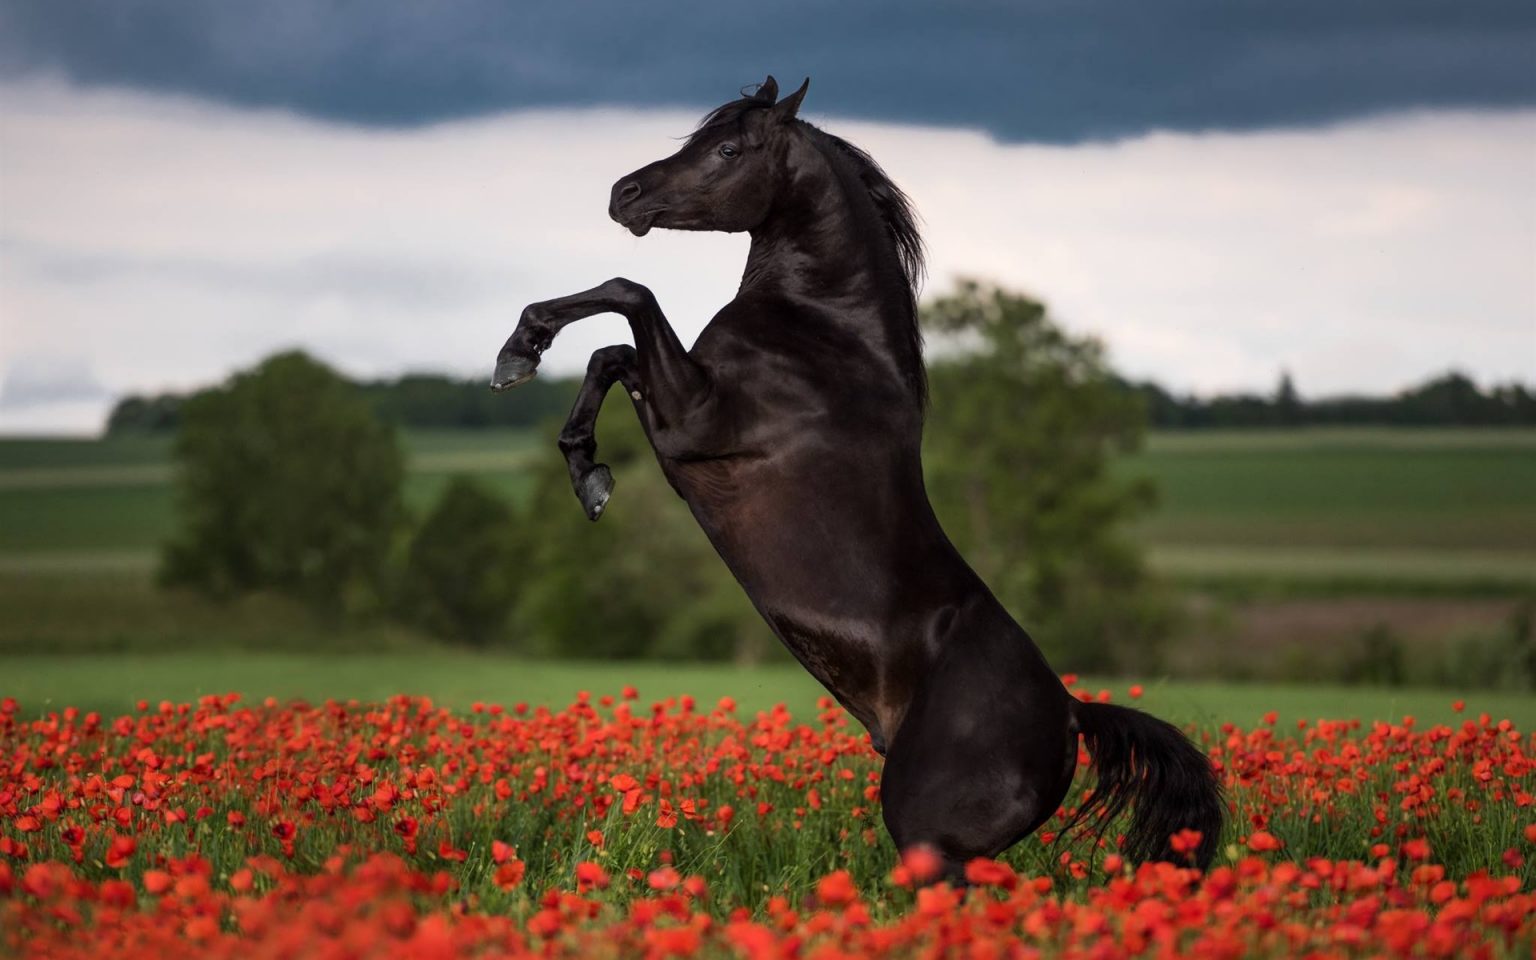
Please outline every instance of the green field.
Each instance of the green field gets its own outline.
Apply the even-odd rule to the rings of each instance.
[[[106,656],[19,656],[4,658],[0,695],[14,696],[29,715],[72,706],[109,715],[132,711],[137,700],[187,702],[205,694],[238,691],[248,698],[381,701],[405,690],[462,710],[474,703],[564,706],[583,690],[595,696],[616,695],[626,685],[635,685],[647,702],[685,694],[708,706],[729,695],[747,715],[783,701],[799,719],[812,720],[824,690],[796,663],[743,667],[695,664],[526,661],[452,650],[355,655],[208,653]],[[1470,717],[1484,712],[1527,729],[1536,724],[1536,697],[1482,692],[1366,689],[1320,685],[1224,684],[1148,680],[1138,705],[1176,722],[1213,727],[1225,722],[1255,726],[1267,711],[1276,711],[1283,726],[1318,718],[1397,722],[1409,714],[1421,725],[1460,722],[1452,701],[1464,697]],[[1089,681],[1088,689],[1108,688],[1118,702],[1128,702],[1126,681]]]
[[[1465,637],[1500,631],[1521,599],[1536,594],[1536,430],[1309,429],[1277,431],[1153,433],[1143,451],[1116,464],[1125,475],[1152,477],[1160,491],[1159,506],[1135,528],[1155,568],[1194,593],[1224,598],[1214,615],[1202,611],[1171,652],[1170,667],[1182,676],[1326,677],[1333,655],[1379,624],[1388,625],[1415,663],[1445,659]],[[153,587],[157,549],[175,526],[175,497],[169,440],[154,437],[102,440],[0,440],[0,654],[172,653],[196,649],[259,651],[420,651],[428,642],[406,628],[383,623],[331,625],[279,597],[252,597],[227,606]],[[553,439],[534,431],[407,431],[407,500],[414,511],[425,510],[451,475],[466,472],[515,500],[526,499],[531,458],[553,455]],[[1336,601],[1336,609],[1320,621],[1318,605]]]
[[[1151,477],[1160,491],[1158,508],[1136,530],[1158,566],[1178,578],[1288,578],[1301,581],[1349,579],[1498,589],[1536,584],[1536,430],[1309,429],[1278,431],[1154,433],[1143,452],[1123,459],[1117,468],[1127,475]],[[169,444],[162,438],[121,438],[104,441],[0,440],[0,571],[17,569],[28,561],[121,569],[135,555],[146,567],[175,522]],[[470,473],[514,498],[526,492],[526,464],[550,439],[528,431],[417,431],[404,434],[411,467],[406,496],[413,507],[424,508],[452,473]]]
[[[1159,488],[1159,505],[1138,531],[1160,569],[1181,578],[1276,578],[1300,581],[1346,581],[1377,585],[1527,587],[1536,582],[1536,430],[1443,430],[1346,428],[1271,431],[1153,433],[1144,452],[1121,463],[1124,473],[1151,477]]]
[[[175,499],[169,442],[160,437],[102,440],[70,440],[0,439],[0,572],[17,569],[32,559],[90,569],[100,564],[117,570],[133,555],[145,569],[152,565],[154,550],[169,536],[175,524]],[[539,438],[526,430],[485,430],[481,431],[413,431],[403,434],[410,471],[406,487],[407,502],[415,509],[427,508],[450,476],[461,473],[472,475],[508,496],[519,498],[526,492],[526,467]]]

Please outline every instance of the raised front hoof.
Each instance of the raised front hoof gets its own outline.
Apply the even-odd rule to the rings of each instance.
[[[497,392],[508,390],[532,380],[537,374],[537,360],[515,355],[511,355],[499,358],[490,383],[491,390]]]
[[[589,520],[596,521],[601,517],[614,489],[614,480],[610,470],[606,465],[598,464],[582,478],[577,491],[578,497]]]

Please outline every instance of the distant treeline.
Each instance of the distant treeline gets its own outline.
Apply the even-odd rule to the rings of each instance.
[[[1486,391],[1462,374],[1450,373],[1387,397],[1347,396],[1302,400],[1286,375],[1273,395],[1237,394],[1205,398],[1175,395],[1153,382],[1121,383],[1122,388],[1142,397],[1151,427],[1171,429],[1341,425],[1458,426],[1536,426],[1536,395],[1521,384],[1498,385]],[[483,379],[459,379],[443,375],[413,374],[396,379],[361,382],[357,388],[382,418],[401,427],[430,428],[528,427],[568,411],[579,383],[574,379],[539,379],[506,395],[491,394]],[[169,431],[177,428],[186,395],[169,393],[151,396],[128,396],[115,406],[107,423],[108,434]]]
[[[1209,398],[1176,396],[1153,382],[1123,384],[1142,398],[1153,428],[1234,428],[1345,425],[1450,426],[1536,426],[1536,395],[1520,383],[1501,384],[1483,392],[1470,378],[1452,372],[1388,397],[1344,396],[1304,400],[1299,397],[1289,376],[1282,376],[1278,389],[1270,396],[1251,394],[1221,395]]]
[[[401,427],[430,428],[528,427],[569,411],[580,381],[573,379],[537,379],[508,394],[492,394],[484,379],[459,379],[443,375],[413,374],[394,379],[361,382],[355,386],[382,419]],[[117,403],[108,418],[108,434],[170,431],[178,428],[187,394],[168,393],[150,396],[130,395]]]

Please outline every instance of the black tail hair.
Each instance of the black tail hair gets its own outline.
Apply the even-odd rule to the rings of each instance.
[[[1169,838],[1182,829],[1198,830],[1202,837],[1193,859],[1203,871],[1214,857],[1222,828],[1224,805],[1220,785],[1207,757],[1176,726],[1140,711],[1112,704],[1075,701],[1071,705],[1098,778],[1090,797],[1081,804],[1062,835],[1085,823],[1096,824],[1099,836],[1127,806],[1133,807],[1123,852],[1133,861],[1163,860],[1179,863],[1188,862],[1189,853],[1175,853]]]

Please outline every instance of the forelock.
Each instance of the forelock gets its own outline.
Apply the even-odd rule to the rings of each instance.
[[[699,123],[686,141],[691,144],[708,136],[714,135],[728,129],[735,129],[747,116],[755,111],[765,110],[771,105],[751,97],[745,97],[725,103],[707,114]]]

